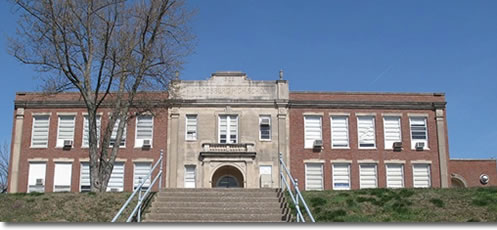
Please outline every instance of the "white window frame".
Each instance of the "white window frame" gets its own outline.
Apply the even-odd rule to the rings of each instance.
[[[32,118],[32,122],[31,139],[31,144],[30,148],[48,148],[48,144],[50,135],[50,123],[51,117],[49,114],[45,114],[43,115],[33,115]],[[48,125],[46,137],[47,140],[46,145],[42,146],[34,146],[33,144],[33,140],[35,127],[36,117],[41,117],[44,116],[48,117]]]
[[[384,146],[386,150],[390,150],[393,149],[393,143],[396,142],[402,142],[402,121],[401,116],[384,116],[383,119],[383,124],[384,130],[383,134],[384,138]],[[396,118],[398,119],[399,127],[398,126],[399,132],[399,138],[401,139],[396,140],[391,143],[387,143],[386,132],[386,124],[385,120],[389,118]],[[390,142],[392,141],[387,141]]]
[[[154,116],[150,114],[144,114],[142,115],[136,116],[135,121],[135,143],[134,148],[142,148],[143,146],[143,140],[146,140],[144,139],[139,139],[137,138],[138,128],[138,121],[140,116],[149,116],[153,119],[151,119],[152,130],[150,142],[151,142],[150,148],[153,148],[153,144],[154,130],[155,126],[154,125]]]
[[[338,163],[332,163],[332,186],[333,190],[350,190],[351,188],[351,163],[342,163],[336,162]],[[343,187],[335,187],[335,167],[337,165],[347,165],[348,175],[348,186],[347,188]]]
[[[198,115],[196,114],[186,114],[185,117],[185,140],[188,141],[196,141],[198,138]],[[194,129],[195,127],[194,136],[193,138],[189,138],[188,131],[189,131],[188,127],[189,127],[188,121],[190,120],[189,117],[193,119],[194,117],[195,122]]]
[[[133,189],[136,189],[139,185],[140,181],[137,181],[136,174],[137,164],[149,164],[150,166],[150,172],[152,168],[153,167],[152,162],[143,162],[139,161],[141,162],[133,162]],[[146,189],[150,186],[151,182],[152,174],[151,175],[146,181],[147,181],[142,188]]]
[[[413,181],[412,179],[413,187],[416,188],[431,188],[432,186],[432,173],[431,164],[427,163],[413,163],[412,166],[412,171]],[[426,187],[416,186],[415,182],[414,167],[419,165],[423,165],[427,166],[428,170],[428,187]]]
[[[313,149],[313,144],[315,140],[322,140],[322,116],[320,115],[304,115],[304,149]],[[319,139],[315,139],[307,138],[307,119],[312,117],[319,117],[319,135],[320,135]],[[311,143],[306,141],[307,139],[312,140],[312,142],[309,147],[309,145],[306,143]]]
[[[91,174],[90,163],[88,162],[80,162],[80,166],[79,183],[79,188],[78,186],[79,192],[89,192],[91,188],[91,179],[89,182],[90,184],[83,186],[89,186],[88,190],[83,191],[81,188],[83,185],[82,183],[83,169],[84,168],[83,165],[86,164],[88,165],[88,172],[89,172],[88,176],[89,178],[91,177],[90,174]]]
[[[125,121],[125,124],[121,139],[120,145],[119,148],[126,148],[127,136],[127,121]],[[109,148],[113,148],[112,137],[114,133],[114,129],[116,129],[116,140],[113,142],[116,143],[117,141],[117,131],[120,120],[121,119],[117,118],[114,125],[113,129],[111,132],[111,136],[109,140]],[[124,142],[123,140],[124,138]]]
[[[82,138],[82,140],[81,144],[82,148],[89,148],[89,128],[90,130],[89,123],[89,117],[87,114],[83,116],[83,120],[82,135],[81,140]],[[101,136],[102,117],[101,115],[97,115],[97,120],[96,118],[97,125],[97,147],[99,147]],[[85,134],[85,123],[88,123],[88,144],[85,144],[84,138]]]
[[[385,169],[386,183],[386,187],[389,188],[405,188],[405,179],[404,164],[402,163],[385,163]],[[395,187],[389,186],[389,177],[388,168],[393,165],[400,165],[401,169],[401,175],[402,181],[401,179],[402,184],[401,187]]]
[[[310,163],[305,163],[305,190],[308,191],[323,191],[324,189],[324,163],[316,162],[308,162]],[[307,169],[309,164],[319,164],[321,168],[321,189],[310,189],[308,186],[308,182]]]
[[[112,179],[112,175],[115,169],[116,164],[122,164],[123,166],[123,170],[122,187],[118,188],[118,191],[116,192],[123,192],[124,190],[124,186],[126,175],[126,162],[124,161],[115,161],[114,166],[109,179],[109,183],[108,186],[106,190],[108,192],[112,192],[110,185],[110,180]]]
[[[410,131],[411,149],[414,150],[415,150],[415,146],[417,142],[423,142],[424,144],[424,150],[429,150],[428,143],[429,143],[428,140],[429,139],[428,134],[428,121],[427,117],[423,116],[412,116],[410,117],[409,118],[409,127]],[[424,119],[424,122],[426,130],[425,131],[426,135],[426,139],[424,140],[413,140],[412,135],[413,130],[412,129],[412,121],[413,117],[415,119]]]
[[[197,169],[196,165],[184,165],[184,182],[183,187],[186,188],[196,188],[197,186]],[[186,187],[187,182],[186,179],[187,181],[186,175],[187,177],[187,168],[193,168],[193,187]]]
[[[55,162],[54,165],[54,173],[53,190],[55,192],[69,192],[71,191],[72,183],[72,169],[73,165],[72,162]],[[56,191],[56,186],[57,186],[56,182],[57,172],[57,165],[69,165],[69,174],[68,172],[69,180],[69,186],[68,190],[66,190]],[[64,185],[62,186],[66,186],[68,185]]]
[[[233,143],[231,139],[231,116],[235,116],[236,118],[236,138],[234,143],[239,143],[239,126],[240,128],[239,121],[239,116],[236,114],[230,114],[232,115],[227,114],[223,114],[218,116],[218,143],[221,143],[221,117],[226,117],[226,143],[224,144],[229,144]]]
[[[29,162],[28,174],[27,193],[34,192],[36,191],[31,191],[30,186],[33,185],[37,185],[35,184],[31,184],[30,182],[31,178],[32,172],[32,165],[43,165],[44,171],[43,169],[43,174],[38,176],[42,176],[42,178],[35,178],[34,179],[36,182],[36,179],[43,179],[43,191],[41,192],[45,192],[46,190],[46,178],[47,162]]]
[[[331,144],[331,148],[334,149],[350,149],[350,143],[349,124],[349,116],[345,115],[333,115],[331,116],[330,117],[330,130]],[[333,120],[334,116],[336,118],[345,118],[347,142],[347,146],[334,146],[333,137]]]
[[[358,141],[357,146],[358,144],[358,149],[376,149],[376,117],[372,115],[369,115],[365,116],[357,116],[357,135]],[[359,119],[361,118],[372,118],[373,130],[374,137],[373,146],[371,147],[361,147],[361,136],[359,130]]]
[[[259,140],[262,141],[271,141],[272,139],[272,122],[271,115],[260,115],[259,118]],[[269,137],[268,139],[264,139],[262,138],[262,134],[261,123],[263,118],[265,118],[269,119]]]
[[[375,187],[372,188],[378,188],[378,164],[376,163],[360,163],[359,166],[359,183],[360,189],[368,189],[372,187],[363,188],[361,181],[362,174],[361,171],[363,165],[374,165],[375,171]]]
[[[61,117],[72,117],[73,119],[72,135],[72,139],[70,139],[74,143],[74,138],[75,134],[76,116],[74,115],[58,115],[57,133],[56,146],[57,148],[61,148],[64,147],[64,141],[69,139],[63,139],[59,140],[60,128],[61,121]],[[74,145],[73,143],[72,149],[73,147],[74,149]]]

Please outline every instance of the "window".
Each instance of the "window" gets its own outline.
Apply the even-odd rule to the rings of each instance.
[[[415,149],[416,143],[423,143],[424,145],[424,149],[428,148],[427,144],[428,144],[427,130],[426,119],[425,117],[410,117],[411,138],[411,149]]]
[[[31,143],[31,147],[36,148],[44,148],[48,147],[49,125],[50,116],[48,115],[34,115],[33,118],[32,136]]]
[[[236,115],[220,115],[219,118],[219,143],[237,143],[238,129],[238,116]]]
[[[413,164],[413,187],[418,188],[426,188],[431,187],[431,181],[430,164]]]
[[[109,146],[112,147],[113,147],[116,142],[117,136],[117,132],[120,121],[120,119],[117,119],[115,122],[111,135],[110,139],[110,143]],[[127,125],[128,124],[125,124],[122,135],[121,140],[119,144],[120,147],[125,147],[126,145],[127,126]]]
[[[46,163],[44,162],[32,162],[30,163],[29,164],[28,185],[28,192],[44,192],[45,190],[45,183]]]
[[[335,190],[350,190],[350,164],[348,163],[334,163],[333,162],[332,167],[333,188]]]
[[[185,165],[184,184],[184,188],[195,188],[196,186],[196,179],[195,175],[196,173],[196,169],[195,165]]]
[[[70,192],[71,188],[72,170],[72,163],[55,163],[54,182],[54,192]]]
[[[373,116],[359,116],[358,118],[357,116],[358,124],[358,129],[359,147],[364,149],[367,148],[371,149],[376,147],[375,144],[375,126],[374,122],[375,120]]]
[[[404,186],[404,179],[403,164],[393,163],[388,163],[390,164],[386,164],[386,172],[387,188],[403,188]]]
[[[82,147],[89,147],[89,126],[88,115],[85,115],[84,117],[83,132],[83,136]],[[101,118],[101,116],[97,115],[96,119],[97,133],[97,146],[99,145],[100,139]]]
[[[332,148],[349,148],[349,144],[348,123],[348,117],[346,116],[332,116],[331,119],[331,138]]]
[[[74,141],[74,136],[75,120],[75,116],[70,115],[72,116],[61,115],[60,117],[59,115],[58,125],[57,140],[56,147],[64,147],[64,141],[67,140]]]
[[[80,191],[83,192],[90,192],[91,187],[90,180],[90,171],[89,162],[83,162],[82,161],[80,171],[81,169],[80,178]]]
[[[186,135],[185,139],[188,140],[197,140],[197,115],[186,115]]]
[[[271,116],[269,115],[262,115],[259,117],[260,135],[260,140],[271,140]]]
[[[377,188],[377,175],[376,164],[373,164],[369,163],[367,164],[361,164],[359,165],[360,169],[360,188]]]
[[[151,115],[142,115],[137,117],[136,122],[136,132],[135,147],[143,147],[143,143],[145,139],[150,141],[150,145],[152,146],[153,134],[153,116]]]
[[[259,169],[260,188],[268,188],[272,187],[273,182],[272,177],[272,165],[261,165],[260,164]]]
[[[107,188],[107,191],[116,192],[121,192],[123,191],[124,179],[124,162],[115,162],[114,165],[109,181]]]
[[[305,166],[305,189],[308,190],[323,190],[323,164],[321,163],[306,163]]]
[[[314,116],[304,116],[304,131],[305,139],[304,148],[313,148],[314,141],[317,140],[322,140],[321,125],[321,116],[316,116],[312,115]]]
[[[400,142],[402,141],[401,134],[401,122],[400,117],[390,116],[385,116],[384,119],[384,133],[385,149],[393,149],[393,143],[396,142]]]
[[[148,162],[136,162],[134,165],[134,189],[136,189],[144,180],[149,174],[151,170],[152,166],[152,163]],[[147,189],[150,185],[151,176],[149,177],[148,177],[144,184],[142,188]]]

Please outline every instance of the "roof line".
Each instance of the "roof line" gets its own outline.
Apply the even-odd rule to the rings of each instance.
[[[402,95],[413,95],[434,96],[445,96],[445,92],[430,92],[432,93],[426,92],[422,93],[410,92],[364,92],[344,91],[300,91],[296,90],[298,91],[290,91],[291,95],[292,93],[299,94],[314,94],[318,93],[323,94],[354,94],[375,95],[384,94],[395,95],[395,94]]]

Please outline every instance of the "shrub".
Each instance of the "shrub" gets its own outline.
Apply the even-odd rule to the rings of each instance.
[[[430,198],[430,202],[435,205],[435,206],[440,208],[444,207],[444,202],[440,199],[436,198],[432,198],[431,200]]]

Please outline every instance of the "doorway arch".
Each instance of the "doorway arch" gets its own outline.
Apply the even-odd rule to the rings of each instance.
[[[211,183],[213,188],[243,188],[244,186],[244,179],[243,175],[240,171],[240,170],[235,167],[227,165],[221,167],[216,170],[211,179]]]
[[[466,188],[467,186],[466,182],[463,177],[457,174],[452,174],[451,181],[451,187],[456,188]]]

